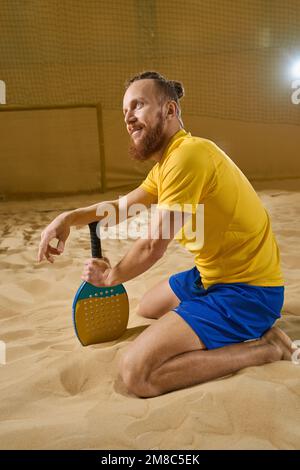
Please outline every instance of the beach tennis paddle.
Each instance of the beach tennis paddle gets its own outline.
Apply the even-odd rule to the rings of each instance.
[[[117,339],[123,334],[127,327],[129,315],[129,305],[127,293],[123,285],[121,284],[110,287],[97,287],[87,282],[83,282],[76,293],[73,303],[73,323],[77,337],[83,346],[100,343]],[[91,246],[92,258],[102,258],[101,243],[96,231],[98,222],[89,223]]]

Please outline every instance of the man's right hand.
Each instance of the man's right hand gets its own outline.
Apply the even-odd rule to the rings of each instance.
[[[50,263],[54,263],[54,255],[60,255],[64,250],[65,243],[69,235],[70,231],[70,225],[67,220],[66,213],[62,213],[53,220],[45,229],[41,234],[41,241],[39,246],[38,257],[38,262],[41,262],[45,257]],[[58,240],[56,248],[51,246],[50,243],[54,239]]]

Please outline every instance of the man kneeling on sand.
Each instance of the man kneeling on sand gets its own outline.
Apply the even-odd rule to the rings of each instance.
[[[141,397],[153,397],[231,374],[245,367],[256,366],[281,360],[290,360],[293,349],[292,341],[283,331],[273,325],[279,317],[284,299],[284,283],[280,268],[280,254],[271,226],[270,219],[258,196],[245,176],[229,157],[210,140],[194,136],[184,129],[179,100],[184,94],[182,83],[168,80],[156,72],[144,72],[127,81],[123,102],[124,119],[130,138],[130,154],[133,159],[141,161],[152,159],[155,164],[141,185],[117,201],[110,201],[118,214],[125,198],[128,211],[135,203],[149,207],[155,203],[154,225],[147,237],[138,239],[117,265],[112,267],[108,260],[87,259],[81,278],[97,286],[113,286],[137,277],[154,265],[164,254],[173,237],[194,255],[195,265],[192,269],[174,274],[151,288],[140,301],[137,313],[143,317],[157,319],[134,340],[123,354],[120,365],[120,375],[129,392]],[[38,260],[45,258],[51,262],[62,252],[72,225],[81,225],[103,219],[99,215],[101,203],[59,214],[42,233]],[[204,226],[197,229],[204,230],[204,242],[184,236],[186,225],[193,224],[199,203],[204,206]],[[177,210],[186,216],[181,218],[182,224],[176,227],[175,218]],[[167,220],[170,226],[168,237],[163,236],[163,228]],[[49,244],[54,239],[59,240],[56,248]]]

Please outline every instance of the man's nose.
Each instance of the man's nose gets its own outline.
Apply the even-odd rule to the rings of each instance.
[[[136,118],[133,111],[129,110],[128,110],[124,117],[124,120],[126,124],[133,122],[137,121],[136,120]]]

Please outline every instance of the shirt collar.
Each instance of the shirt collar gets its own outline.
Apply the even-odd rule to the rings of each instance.
[[[165,159],[174,149],[178,145],[177,140],[185,136],[191,136],[191,134],[184,129],[182,128],[173,135],[170,140],[163,154],[161,160],[160,158],[159,164],[161,164]]]

